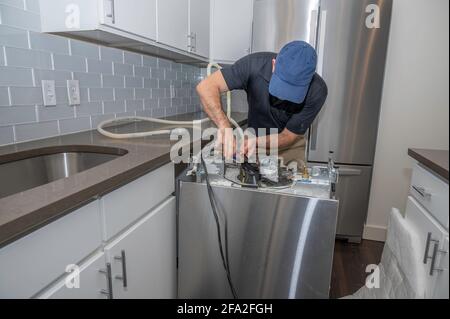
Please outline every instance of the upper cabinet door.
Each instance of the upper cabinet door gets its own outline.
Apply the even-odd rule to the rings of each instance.
[[[156,40],[157,36],[157,20],[156,18],[157,8],[156,4],[157,0],[102,0],[102,22],[107,25],[127,32],[153,40]]]
[[[209,57],[210,45],[210,1],[206,0],[190,0],[189,15],[189,23],[190,27],[189,34],[190,36],[189,51],[195,54],[205,57]]]
[[[188,42],[189,24],[189,0],[158,0],[157,5],[158,36],[158,42],[168,45],[181,50],[188,51],[188,47],[189,41]]]
[[[216,62],[233,63],[244,56],[249,54],[251,50],[252,24],[253,20],[253,0],[211,0],[212,24],[212,46],[211,59]]]

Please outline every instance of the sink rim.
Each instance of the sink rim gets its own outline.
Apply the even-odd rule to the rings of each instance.
[[[65,153],[87,153],[109,155],[115,155],[119,156],[119,158],[129,153],[129,151],[122,148],[114,147],[101,146],[85,145],[61,145],[57,146],[51,146],[32,149],[26,150],[0,155],[0,165],[14,162],[38,157],[43,156],[60,154]]]

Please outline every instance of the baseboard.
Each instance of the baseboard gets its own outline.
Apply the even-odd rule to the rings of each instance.
[[[363,235],[363,239],[368,240],[370,240],[384,242],[386,241],[387,233],[387,227],[372,225],[365,225]]]

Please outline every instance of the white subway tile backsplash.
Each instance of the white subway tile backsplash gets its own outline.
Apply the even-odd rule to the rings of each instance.
[[[19,142],[44,138],[59,135],[58,122],[56,121],[51,121],[49,122],[44,122],[25,124],[20,124],[15,126],[15,130],[16,142]]]
[[[0,126],[0,145],[10,144],[14,143],[14,130],[13,126]]]
[[[113,66],[114,71],[114,75],[121,76],[133,76],[134,74],[133,67],[134,66],[125,64],[119,63],[114,63]]]
[[[142,55],[136,53],[125,51],[124,54],[124,60],[125,64],[130,64],[140,66],[142,66],[143,61],[142,60]]]
[[[30,43],[31,49],[63,54],[69,54],[69,39],[59,36],[50,35],[42,33],[30,32]]]
[[[71,80],[72,78],[71,72],[66,71],[48,70],[35,69],[33,70],[35,82],[37,86],[41,86],[42,80],[51,80],[55,81],[55,86],[60,87],[66,87],[67,85],[67,80]]]
[[[165,109],[163,108],[155,108],[151,110],[152,117],[156,118],[160,118],[165,116]]]
[[[96,115],[92,116],[91,117],[92,128],[95,129],[101,122],[115,118],[115,115],[113,114],[104,114],[100,115]]]
[[[0,126],[13,124],[24,123],[36,122],[36,114],[34,106],[15,106],[11,107],[0,107]]]
[[[104,104],[104,112],[105,114],[112,113],[122,113],[126,111],[125,102],[126,101],[105,101]]]
[[[11,101],[12,106],[20,105],[26,105],[43,104],[42,88],[38,87],[10,87]]]
[[[73,79],[78,80],[81,88],[100,87],[102,82],[100,74],[91,73],[75,72],[73,74]]]
[[[142,100],[127,100],[126,103],[126,112],[130,112],[141,111],[144,109],[144,101]]]
[[[74,118],[75,116],[75,111],[73,107],[64,104],[60,104],[56,106],[38,106],[38,111],[39,121],[48,121],[52,120],[65,119]]]
[[[89,130],[91,129],[91,124],[90,117],[81,117],[77,118],[63,120],[59,120],[60,132],[62,134],[67,134],[72,133]]]
[[[151,78],[150,77],[150,68],[146,67],[134,66],[134,73],[135,77]]]
[[[156,68],[157,66],[157,58],[155,57],[149,56],[145,56],[144,54],[143,59],[143,65],[147,67]]]
[[[160,117],[199,110],[199,100],[190,96],[196,93],[193,89],[200,79],[201,73],[199,68],[182,64],[159,58],[53,35],[40,33],[39,0],[0,0],[0,145],[53,136],[91,129],[95,129],[99,122],[118,116],[135,115]],[[55,80],[57,107],[43,107],[41,84],[42,80]],[[68,106],[67,80],[79,80],[81,105]]]
[[[25,48],[29,48],[28,38],[27,31],[4,25],[0,25],[0,45],[11,46],[9,47]]]
[[[97,60],[94,60],[88,59],[87,62],[88,73],[94,73],[112,75],[113,73],[113,67],[111,62],[105,62]]]
[[[134,97],[134,89],[132,88],[116,88],[115,90],[114,88],[115,94],[115,99],[118,100],[122,100],[133,99]]]
[[[147,88],[158,88],[158,80],[156,79],[144,79],[144,87]]]
[[[53,58],[54,60],[54,66],[56,70],[64,70],[78,72],[85,72],[86,70],[86,58],[77,56],[62,55],[58,54],[54,54]]]
[[[90,87],[89,92],[90,101],[112,101],[114,98],[113,89],[111,88],[91,88]]]
[[[52,64],[51,57],[50,53],[42,51],[38,51],[27,49],[16,48],[10,47],[5,47],[6,59],[8,66],[22,67],[33,67],[43,69],[52,69]]]
[[[106,88],[124,88],[124,77],[122,76],[104,75],[103,76],[103,87]]]
[[[158,63],[158,68],[164,69],[165,68],[171,68],[171,66],[172,62],[168,60],[160,58],[157,59]]]
[[[159,106],[159,99],[155,98],[150,98],[152,99],[145,99],[144,102],[144,108],[149,110],[154,108],[158,108]]]
[[[160,69],[158,68],[156,69],[151,69],[151,77],[154,79],[164,79],[165,74],[164,73],[164,69]]]
[[[114,62],[123,63],[124,58],[124,54],[121,50],[113,48],[105,47],[101,46],[103,47],[100,47],[100,59],[105,62]]]
[[[8,88],[4,87],[0,87],[0,106],[6,106],[10,105],[9,101],[9,97]]]
[[[145,89],[140,88],[136,88],[135,91],[135,98],[138,99],[150,99],[151,97],[151,89],[143,88]]]
[[[79,105],[74,107],[76,114],[77,117],[82,117],[95,115],[99,115],[103,113],[103,107],[102,102],[84,102]]]
[[[128,88],[143,88],[143,78],[129,77],[125,77],[125,87]]]
[[[6,64],[5,61],[4,49],[4,48],[0,46],[0,66],[4,66]]]
[[[99,46],[97,45],[86,42],[71,39],[70,41],[71,55],[86,57],[86,58],[98,60],[100,56]]]
[[[11,6],[5,5],[0,4],[1,24],[27,30],[39,32],[41,28],[40,19],[40,15],[29,11],[24,11],[23,8],[16,8]]]
[[[0,66],[0,86],[32,86],[33,82],[32,69],[25,68],[7,67]]]

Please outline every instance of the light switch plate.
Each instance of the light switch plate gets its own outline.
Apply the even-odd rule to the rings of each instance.
[[[43,96],[44,106],[56,106],[56,98],[55,81],[51,80],[42,80],[42,88]]]
[[[69,105],[73,106],[74,105],[80,105],[81,101],[80,98],[80,94],[79,81],[77,80],[69,80],[67,81],[68,95],[69,101]]]

